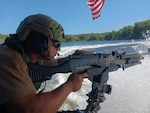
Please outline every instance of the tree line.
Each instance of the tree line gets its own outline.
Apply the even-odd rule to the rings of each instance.
[[[143,34],[146,34],[148,30],[149,32],[150,30],[150,20],[145,20],[147,21],[136,22],[132,27],[131,25],[123,27],[124,28],[120,29],[117,31],[114,30],[110,32],[100,33],[91,33],[85,34],[69,35],[65,35],[65,39],[64,42],[80,42],[91,41],[95,41],[112,40],[124,40],[139,39],[143,38]],[[0,34],[0,38],[1,40],[5,39],[8,35],[6,35]]]
[[[150,20],[147,20],[145,21],[133,23],[135,24],[132,27],[131,25],[123,27],[123,28],[117,31],[114,30],[110,32],[100,33],[91,33],[87,34],[71,35],[66,35],[65,42],[70,42],[85,41],[96,41],[111,40],[124,40],[139,39],[143,38],[143,34],[146,34],[147,31],[150,31]]]

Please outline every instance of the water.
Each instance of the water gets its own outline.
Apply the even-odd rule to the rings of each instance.
[[[108,96],[107,94],[106,96],[107,100],[102,104],[102,108],[101,113],[141,113],[150,113],[150,79],[149,75],[150,71],[149,67],[150,65],[149,60],[150,62],[150,58],[149,56],[145,56],[145,59],[143,60],[141,65],[134,66],[123,71],[121,69],[115,72],[110,73],[110,78],[108,82],[110,84],[113,86],[112,94]]]
[[[122,69],[109,73],[109,77],[108,84],[112,85],[112,91],[111,95],[109,95],[105,94],[106,99],[101,105],[101,109],[98,113],[150,113],[150,75],[149,77],[150,71],[150,57],[147,53],[147,55],[144,55],[144,60],[142,60],[142,64],[138,65],[128,68],[124,71]],[[77,43],[63,44],[63,46],[60,52],[60,56],[58,57],[63,57],[73,53],[75,49],[81,49],[88,50],[105,53],[108,53],[112,51],[117,51],[117,50],[121,51],[123,50],[127,52],[128,53],[139,52],[145,54],[148,52],[148,48],[150,47],[150,42],[148,41],[137,41],[131,40],[133,41],[113,41],[95,42],[81,43]],[[65,102],[60,109],[66,110],[85,109],[87,104],[86,101],[89,98],[85,95],[91,90],[91,82],[87,79],[85,79],[83,83],[82,87],[78,92],[72,93],[69,95]],[[47,84],[45,91],[49,91],[56,88],[57,87],[67,80],[69,73],[67,74],[63,74],[59,73],[54,75],[52,80],[48,81]]]
[[[127,53],[135,51],[133,52],[139,52],[139,51],[143,53],[147,52],[147,49],[149,45],[149,42],[148,42],[144,40],[143,41],[137,40],[120,40],[122,41],[116,40],[118,41],[100,41],[92,42],[76,43],[62,44],[62,46],[63,46],[61,50],[60,55],[65,56],[66,56],[74,52],[74,50],[78,50],[76,49],[82,50],[80,49],[88,50],[96,52],[109,53],[113,51],[123,51],[123,50],[127,52]]]

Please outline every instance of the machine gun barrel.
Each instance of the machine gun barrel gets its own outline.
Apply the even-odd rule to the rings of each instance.
[[[41,82],[46,80],[50,80],[52,75],[58,73],[66,73],[70,72],[75,74],[79,73],[86,72],[90,75],[88,76],[93,76],[101,74],[105,68],[108,68],[108,72],[115,71],[119,68],[124,68],[122,69],[141,63],[140,61],[142,58],[142,56],[141,55],[137,53],[131,54],[120,53],[116,52],[112,52],[111,54],[104,54],[100,53],[87,55],[70,55],[64,62],[59,65],[55,66],[43,66],[33,63],[28,63],[29,70],[29,74],[33,82]]]

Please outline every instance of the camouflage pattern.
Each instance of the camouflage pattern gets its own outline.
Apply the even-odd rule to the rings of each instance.
[[[63,41],[64,37],[64,31],[61,25],[53,19],[51,17],[41,14],[35,14],[37,15],[32,15],[25,18],[20,24],[16,32],[16,34],[18,34],[19,39],[24,41],[29,33],[32,31],[36,31],[44,34],[51,39],[57,40],[61,42]]]

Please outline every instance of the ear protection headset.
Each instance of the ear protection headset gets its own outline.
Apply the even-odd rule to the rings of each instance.
[[[46,40],[42,38],[38,38],[35,40],[31,40],[30,44],[30,48],[32,52],[34,52],[38,54],[44,54],[45,51],[48,50],[48,44]]]
[[[40,33],[36,32],[31,31],[33,32],[29,33],[29,34],[27,38],[29,47],[31,47],[29,49],[33,52],[39,54],[44,54],[45,52],[46,51],[47,51],[49,47],[48,46],[48,40],[47,36],[44,35]]]

